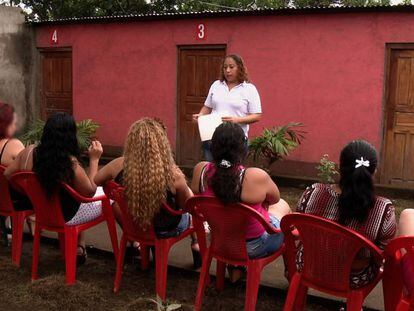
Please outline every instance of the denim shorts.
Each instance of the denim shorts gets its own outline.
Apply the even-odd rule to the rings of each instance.
[[[191,223],[191,217],[189,213],[186,213],[181,216],[181,220],[177,226],[174,230],[156,232],[156,236],[159,238],[167,238],[179,236],[181,234],[190,227]]]
[[[202,142],[202,146],[204,155],[204,160],[208,162],[212,162],[213,161],[213,157],[211,151],[211,140],[207,140]]]
[[[261,236],[255,239],[246,242],[247,253],[251,259],[255,258],[259,258],[268,256],[276,252],[282,245],[284,241],[284,237],[283,233],[274,234],[270,234],[265,231]],[[280,220],[273,215],[269,215],[270,219],[269,221],[271,225],[277,229],[280,229]]]

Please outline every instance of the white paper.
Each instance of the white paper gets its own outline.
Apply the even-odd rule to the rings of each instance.
[[[221,124],[222,124],[222,114],[213,113],[211,114],[205,115],[198,117],[198,124],[201,141],[204,141],[211,140],[214,132],[217,127]]]

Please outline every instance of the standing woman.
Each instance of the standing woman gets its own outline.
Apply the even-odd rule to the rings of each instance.
[[[225,57],[222,64],[220,79],[214,82],[211,86],[204,105],[198,114],[193,114],[193,119],[197,120],[199,116],[206,115],[212,113],[218,113],[222,115],[222,122],[231,122],[239,124],[242,128],[247,138],[250,124],[259,121],[262,113],[260,97],[256,88],[249,80],[247,69],[242,58],[238,55],[232,54]],[[211,141],[203,141],[203,147],[205,160],[212,161],[212,157],[210,149]]]

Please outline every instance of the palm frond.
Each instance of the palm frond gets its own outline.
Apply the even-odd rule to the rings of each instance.
[[[99,124],[90,119],[86,119],[78,122],[77,125],[77,137],[79,144],[81,151],[87,150],[97,131],[100,126]],[[27,129],[19,138],[23,143],[25,145],[35,144],[39,143],[42,135],[45,122],[39,119],[28,125]]]
[[[306,131],[303,130],[303,123],[292,122],[285,125],[274,127],[270,129],[266,128],[263,130],[262,134],[252,139],[249,144],[249,151],[255,161],[260,158],[264,158],[268,161],[269,165],[282,158],[289,156],[290,152],[297,148],[302,142],[305,137]]]

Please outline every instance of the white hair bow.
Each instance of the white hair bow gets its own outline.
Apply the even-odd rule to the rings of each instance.
[[[230,161],[224,159],[220,162],[219,166],[226,169],[230,168],[232,165]]]
[[[370,165],[370,164],[369,160],[364,160],[364,159],[362,156],[360,159],[356,159],[355,161],[356,163],[355,168],[358,168],[363,166],[365,167],[369,167]]]

